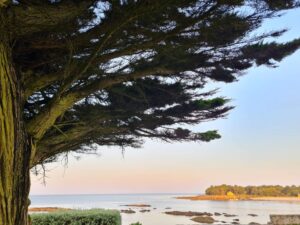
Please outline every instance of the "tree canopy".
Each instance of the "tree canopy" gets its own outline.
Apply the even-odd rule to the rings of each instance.
[[[215,96],[215,91],[203,91],[205,84],[210,81],[233,82],[249,68],[256,65],[274,66],[286,56],[294,52],[300,45],[299,39],[286,43],[276,43],[275,39],[286,31],[278,30],[258,34],[256,30],[261,26],[264,20],[278,16],[284,10],[299,6],[299,1],[285,0],[263,0],[259,1],[245,0],[123,0],[98,1],[94,0],[39,0],[15,1],[1,0],[2,25],[7,31],[14,68],[21,79],[24,90],[24,101],[22,105],[27,132],[37,146],[30,166],[55,160],[61,154],[73,151],[88,151],[96,144],[101,146],[106,145],[139,147],[144,138],[156,138],[168,141],[208,141],[221,137],[216,131],[197,133],[183,127],[183,125],[193,125],[201,122],[224,117],[232,107],[227,105],[228,99]]]
[[[281,15],[285,11],[299,6],[300,0],[25,0],[0,0],[0,212],[0,225],[30,225],[27,212],[30,187],[30,169],[38,165],[56,160],[60,155],[72,152],[88,152],[99,146],[139,147],[145,138],[155,138],[166,141],[209,141],[220,137],[217,131],[195,132],[187,128],[202,122],[224,117],[232,107],[228,105],[228,99],[204,88],[207,82],[235,82],[249,67],[264,65],[272,67],[299,48],[300,38],[284,43],[279,43],[275,39],[284,33],[284,29],[273,30],[263,33],[257,31],[264,21]]]

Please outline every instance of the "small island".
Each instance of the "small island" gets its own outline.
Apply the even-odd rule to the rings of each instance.
[[[222,184],[224,185],[211,186],[207,188],[204,195],[188,196],[180,197],[176,197],[177,199],[196,200],[212,200],[217,201],[238,200],[245,200],[268,201],[300,201],[300,186],[294,186],[296,185],[288,186],[273,185],[251,186],[246,186],[230,185]]]

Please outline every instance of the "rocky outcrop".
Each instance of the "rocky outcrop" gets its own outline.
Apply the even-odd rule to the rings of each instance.
[[[121,206],[134,207],[151,207],[151,205],[147,204],[129,204],[127,205],[123,205]]]
[[[201,223],[210,224],[214,223],[216,221],[210,216],[198,216],[191,219],[191,220],[195,222]]]
[[[139,211],[142,213],[144,213],[152,211],[150,210],[144,209]]]
[[[270,215],[270,220],[271,220],[270,224],[275,225],[300,225],[300,215]]]
[[[205,212],[201,212],[185,211],[168,211],[166,212],[165,213],[165,214],[179,216],[183,216],[194,217],[192,216],[199,217],[207,216],[211,217],[212,215],[211,213]]]
[[[130,214],[137,213],[133,210],[131,209],[128,209],[124,210],[119,211],[122,213]]]
[[[237,217],[237,215],[224,213],[222,214],[226,217]]]

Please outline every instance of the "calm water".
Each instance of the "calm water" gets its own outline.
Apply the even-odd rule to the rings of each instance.
[[[139,221],[144,225],[187,225],[196,224],[186,217],[167,215],[162,212],[170,210],[209,212],[213,213],[215,212],[233,214],[238,215],[238,217],[228,218],[222,216],[214,217],[216,220],[225,221],[229,224],[236,218],[240,219],[240,224],[247,224],[250,222],[256,222],[266,224],[269,220],[269,214],[300,214],[300,202],[279,202],[257,201],[200,201],[178,200],[173,198],[176,196],[185,196],[181,194],[133,194],[127,195],[124,194],[120,195],[63,195],[31,196],[31,207],[40,207],[51,206],[86,209],[93,208],[120,209],[127,209],[129,208],[121,205],[143,203],[152,205],[150,213],[140,213],[141,208],[130,207],[138,213],[132,214],[122,214],[122,219],[123,225],[128,225],[131,223]],[[252,217],[247,214],[257,214],[257,217]],[[165,209],[168,207],[173,209]]]

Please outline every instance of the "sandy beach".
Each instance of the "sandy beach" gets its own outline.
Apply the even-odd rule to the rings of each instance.
[[[28,211],[32,213],[33,212],[52,212],[63,211],[67,211],[71,210],[70,208],[54,207],[31,207],[33,208],[29,208]]]

